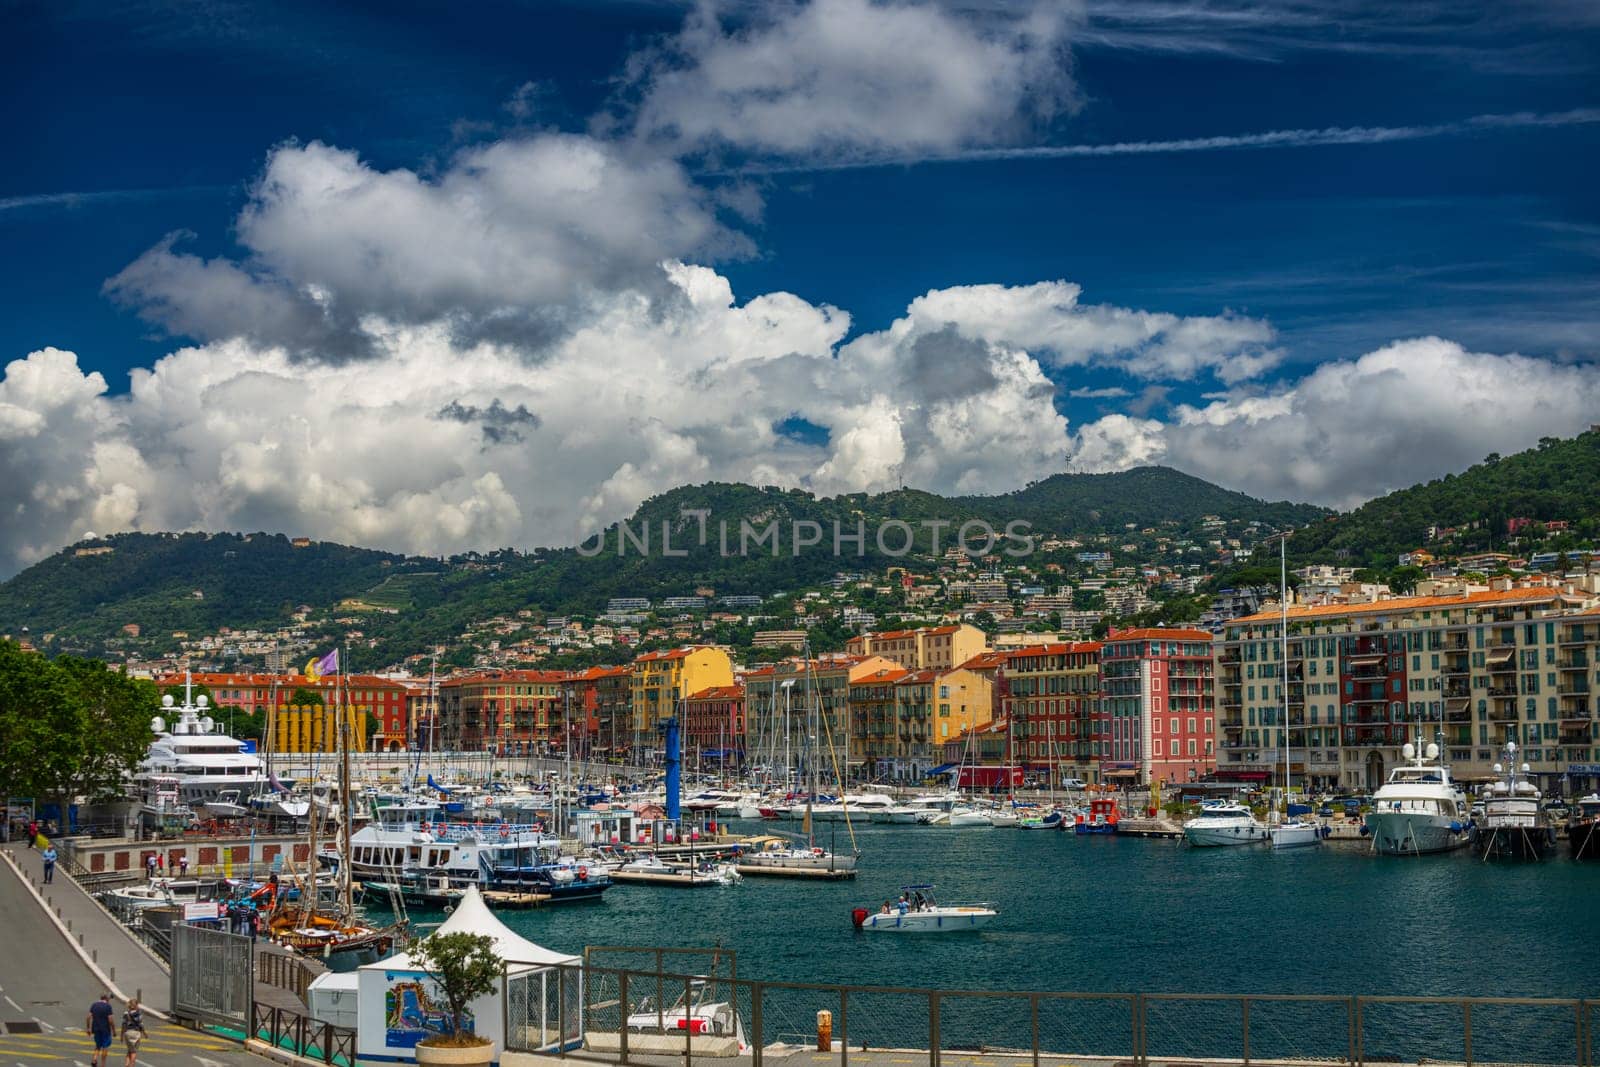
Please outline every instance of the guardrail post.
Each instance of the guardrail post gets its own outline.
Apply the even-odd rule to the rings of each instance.
[[[1472,1004],[1470,1000],[1464,998],[1462,1002],[1464,1031],[1464,1061],[1467,1067],[1472,1067],[1473,1062],[1472,1039]]]
[[[751,1041],[752,1045],[752,1067],[763,1067],[763,1006],[764,988],[761,982],[751,983],[752,1021]]]
[[[628,1019],[630,1008],[628,997],[628,972],[624,970],[618,973],[619,985],[619,1061],[625,1064],[629,1062]]]
[[[1032,992],[1029,996],[1030,1007],[1031,1059],[1032,1067],[1039,1067],[1040,1049],[1039,1008],[1039,995]]]
[[[1130,1012],[1130,1028],[1131,1056],[1135,1063],[1142,1065],[1146,1062],[1144,1023],[1144,1006],[1142,994],[1133,994],[1129,1002]]]
[[[1242,1015],[1242,1062],[1247,1067],[1250,1062],[1250,1000],[1247,996],[1241,999]]]
[[[941,1030],[940,1023],[940,995],[938,991],[930,990],[928,995],[929,999],[929,1061],[930,1067],[939,1067],[940,1059]]]
[[[1353,998],[1355,1009],[1356,1067],[1364,1067],[1365,1063],[1364,1040],[1364,1006],[1361,997]]]
[[[839,1021],[837,1032],[840,1038],[841,1057],[840,1062],[841,1067],[848,1067],[849,1058],[848,1043],[847,988],[842,986],[839,990]]]
[[[1356,1015],[1355,998],[1351,997],[1347,999],[1347,1063],[1353,1066],[1356,1062]]]

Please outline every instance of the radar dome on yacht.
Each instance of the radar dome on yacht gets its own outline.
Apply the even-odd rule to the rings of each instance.
[[[166,731],[166,723],[164,718],[158,715],[152,718],[151,723],[151,730],[156,733],[161,733]]]
[[[1499,775],[1505,771],[1501,763],[1495,763],[1492,769],[1494,774]]]
[[[212,732],[214,725],[214,720],[208,716],[201,719],[199,723],[201,732],[206,733]]]
[[[1514,741],[1508,741],[1506,745],[1506,751],[1510,754],[1514,755],[1518,748]]]
[[[1401,752],[1402,758],[1409,761],[1415,757],[1416,751],[1412,743],[1408,742],[1403,745]]]
[[[196,700],[197,707],[204,708],[208,706],[209,701],[207,695],[201,694]]]
[[[1428,760],[1436,760],[1439,755],[1439,748],[1437,744],[1431,742],[1426,745],[1425,755]]]
[[[1521,766],[1521,771],[1524,775],[1530,773],[1530,765],[1525,762]]]
[[[171,708],[174,704],[174,698],[171,693],[163,695],[161,703],[164,708]]]

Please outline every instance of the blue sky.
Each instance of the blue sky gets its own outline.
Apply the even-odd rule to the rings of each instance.
[[[482,542],[556,541],[571,522],[613,518],[673,480],[761,476],[829,491],[890,483],[953,439],[936,426],[920,444],[905,427],[949,414],[948,398],[894,397],[762,415],[772,433],[742,466],[697,428],[651,413],[664,433],[591,458],[573,482],[512,454],[459,464],[426,485],[352,483],[366,513],[229,481],[248,446],[275,447],[263,432],[202,447],[152,429],[174,414],[127,397],[131,372],[159,369],[170,352],[199,344],[212,382],[228,367],[289,376],[350,360],[349,336],[371,361],[416,367],[357,319],[452,324],[451,352],[439,354],[440,408],[483,411],[507,389],[467,351],[471,339],[500,338],[540,382],[527,447],[579,449],[573,436],[553,436],[559,359],[547,358],[621,293],[662,295],[647,255],[712,268],[740,302],[779,292],[848,312],[849,326],[821,346],[835,361],[868,351],[919,295],[976,286],[1024,287],[1059,280],[1081,286],[1078,305],[1253,326],[1228,341],[1177,337],[1154,370],[1137,356],[1156,341],[1105,340],[1093,355],[1039,356],[1076,324],[1020,324],[1016,307],[948,310],[951,337],[979,348],[939,348],[936,364],[989,373],[1010,349],[1028,349],[1042,378],[1021,391],[1063,417],[1035,438],[995,442],[995,464],[926,461],[919,476],[932,489],[1004,488],[1051,471],[1166,461],[1253,492],[1343,504],[1582,422],[1582,406],[1550,409],[1551,390],[1587,399],[1599,320],[1600,9],[1585,3],[1038,3],[985,0],[939,5],[805,4],[539,3],[474,5],[135,3],[11,5],[0,68],[9,164],[0,175],[1,364],[53,347],[105,380],[69,419],[42,385],[29,394],[48,433],[82,419],[122,427],[105,446],[132,449],[149,476],[111,489],[104,475],[1,551],[25,560],[92,520],[147,526],[245,522],[283,513],[326,534],[426,550]],[[583,292],[462,287],[506,268],[501,256],[410,296],[403,272],[381,293],[314,262],[330,253],[291,225],[321,226],[303,202],[263,205],[258,181],[309,145],[349,153],[367,175],[408,175],[443,192],[471,152],[565,134],[623,157],[641,178],[618,195],[657,204],[636,257],[591,226],[573,237]],[[1333,472],[1254,474],[1267,456],[1221,459],[1240,439],[1198,438],[1202,425],[1259,426],[1261,404],[1361,403],[1331,379],[1391,343],[1431,335],[1452,343],[1450,352],[1407,350],[1399,361],[1425,377],[1471,376],[1465,395],[1530,394],[1494,434],[1424,426],[1383,446],[1437,445],[1438,463],[1394,473],[1364,453]],[[407,539],[404,499],[464,510],[455,542]],[[208,487],[212,503],[177,509],[158,483],[171,474]],[[510,485],[509,500],[441,488],[488,474]],[[732,390],[731,349],[690,372]],[[965,433],[987,416],[1016,421],[999,400],[950,418]],[[377,232],[348,235],[372,257],[399,256]],[[542,228],[516,247],[563,265]],[[693,460],[670,464],[679,436],[689,439]],[[539,500],[552,492],[582,503],[564,511]],[[176,232],[173,255],[140,260]],[[370,366],[362,388],[388,389]]]

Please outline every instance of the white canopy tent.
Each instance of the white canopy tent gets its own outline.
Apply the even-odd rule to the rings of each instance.
[[[495,955],[505,964],[505,978],[499,991],[471,1002],[474,1032],[494,1042],[496,1061],[506,1048],[508,1032],[516,1038],[511,1047],[530,1051],[553,1050],[581,1043],[582,990],[581,958],[539,946],[511,930],[492,913],[475,886],[469,888],[449,918],[429,937],[452,933],[480,934],[493,939]],[[416,1042],[447,1025],[442,997],[408,951],[362,967],[358,970],[359,1016],[357,1051],[361,1059],[414,1063]],[[556,968],[573,967],[563,981]]]

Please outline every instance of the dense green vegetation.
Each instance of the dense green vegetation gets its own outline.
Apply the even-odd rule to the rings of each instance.
[[[359,650],[356,667],[382,663],[450,641],[476,621],[529,608],[550,614],[599,611],[612,596],[681,596],[708,585],[719,595],[788,593],[824,582],[840,571],[873,571],[898,561],[910,527],[915,553],[932,554],[935,534],[923,523],[942,522],[937,548],[949,549],[962,522],[981,519],[999,533],[1013,520],[1027,521],[1035,535],[1127,534],[1127,527],[1158,527],[1172,537],[1200,536],[1205,516],[1277,526],[1312,521],[1325,512],[1305,505],[1263,503],[1166,468],[1141,468],[1107,475],[1058,475],[1008,495],[947,498],[914,490],[820,498],[804,491],[719,483],[681,487],[647,500],[626,523],[613,526],[587,548],[463,555],[444,562],[321,543],[296,549],[283,535],[119,534],[94,543],[112,548],[109,554],[79,556],[71,547],[0,585],[0,633],[29,634],[50,652],[98,652],[118,647],[172,647],[172,632],[214,633],[219,627],[277,629],[301,605],[356,614],[377,647]],[[795,550],[795,526],[816,544]],[[140,640],[119,633],[130,622],[141,627]],[[859,547],[850,539],[861,524],[866,535]],[[837,556],[833,539],[836,526],[844,536]]]
[[[1508,457],[1492,455],[1467,470],[1377,498],[1350,512],[1329,517],[1296,534],[1289,542],[1289,553],[1296,563],[1345,561],[1386,571],[1396,566],[1401,553],[1428,546],[1436,554],[1462,554],[1483,551],[1516,551],[1531,541],[1546,551],[1564,551],[1593,545],[1600,536],[1600,432],[1591,431],[1570,439],[1544,438],[1536,448]],[[1543,522],[1568,521],[1571,529],[1547,537]],[[1507,525],[1514,519],[1535,519],[1534,527],[1511,533]],[[1429,538],[1429,527],[1455,530]]]
[[[153,683],[130,678],[96,661],[63,656],[53,660],[23,651],[15,642],[0,641],[0,760],[0,789],[4,794],[58,802],[64,812],[74,796],[94,798],[119,792],[123,778],[143,756],[151,739],[150,721],[159,709],[159,697]]]

